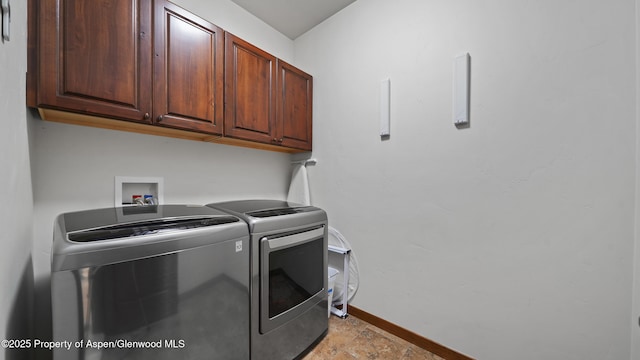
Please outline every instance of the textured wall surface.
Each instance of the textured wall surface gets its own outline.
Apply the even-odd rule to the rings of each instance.
[[[27,9],[26,1],[13,1],[11,5],[10,41],[0,41],[0,107],[3,117],[0,133],[0,217],[0,226],[3,230],[0,236],[1,249],[0,254],[0,339],[25,339],[30,337],[32,329],[33,283],[33,270],[31,257],[32,245],[32,219],[33,209],[27,112],[25,105],[25,94]],[[28,350],[13,350],[2,348],[0,352],[0,359],[28,359],[29,354]]]
[[[481,359],[629,359],[633,252],[636,125],[635,108],[635,1],[623,0],[606,3],[595,1],[411,1],[360,0],[295,41],[295,62],[314,75],[314,155],[319,164],[309,169],[313,203],[327,209],[331,223],[351,241],[360,263],[360,287],[354,305],[462,352]],[[466,52],[471,56],[471,127],[459,130],[452,125],[453,57]],[[391,139],[382,141],[378,135],[379,83],[386,78],[391,78]]]

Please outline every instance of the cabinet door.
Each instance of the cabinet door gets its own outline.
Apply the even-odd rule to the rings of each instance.
[[[281,60],[278,60],[277,101],[277,124],[278,124],[276,137],[282,146],[310,151],[312,148],[312,76]]]
[[[40,0],[37,5],[38,21],[37,106],[54,108],[95,115],[150,123],[151,102],[151,0]]]
[[[224,135],[230,137],[272,144],[279,144],[275,135],[275,101],[274,97],[275,83],[276,58],[260,49],[227,32],[225,36],[225,124]]]
[[[214,134],[222,134],[224,110],[223,101],[224,82],[223,59],[224,46],[223,31],[213,24],[165,0],[155,0],[154,33],[154,112],[156,123],[160,125]]]

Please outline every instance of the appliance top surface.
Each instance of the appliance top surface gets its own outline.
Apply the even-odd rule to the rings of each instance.
[[[270,231],[279,227],[293,227],[320,222],[327,222],[326,213],[320,208],[279,200],[240,200],[225,202],[208,204],[207,206],[222,210],[242,218],[249,223],[252,232]]]
[[[242,214],[246,214],[259,211],[278,209],[285,209],[287,208],[292,209],[306,207],[305,205],[279,200],[240,200],[238,201],[233,201],[209,204],[219,209],[223,209]]]
[[[52,249],[52,271],[58,271],[103,265],[155,256],[227,242],[249,240],[249,229],[245,221],[228,213],[205,206],[175,205],[159,205],[157,206],[138,206],[106,208],[64,213],[55,219]]]
[[[65,213],[59,216],[64,217],[65,232],[69,233],[78,231],[103,227],[139,223],[151,222],[164,219],[177,218],[199,218],[229,216],[224,212],[204,206],[180,205],[159,205],[155,206],[139,206],[119,207],[96,209]]]

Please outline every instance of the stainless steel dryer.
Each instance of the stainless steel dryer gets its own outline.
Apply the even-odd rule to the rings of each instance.
[[[327,304],[327,257],[328,235],[327,216],[323,209],[275,200],[246,200],[211,204],[207,205],[242,218],[249,224],[251,261],[251,359],[288,360],[301,356],[326,334],[328,327]]]
[[[246,223],[235,216],[204,206],[163,205],[156,206],[109,208],[62,214],[56,218],[52,254],[52,285],[53,340],[71,344],[53,351],[55,359],[249,359],[249,234]]]

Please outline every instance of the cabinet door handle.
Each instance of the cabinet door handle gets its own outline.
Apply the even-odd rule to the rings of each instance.
[[[282,143],[283,142],[283,138],[280,138],[279,140],[278,138],[278,142]]]
[[[144,120],[148,120],[150,119],[150,115],[149,113],[145,113],[144,116]]]
[[[163,119],[163,115],[159,115],[157,119],[158,122],[161,122]]]

